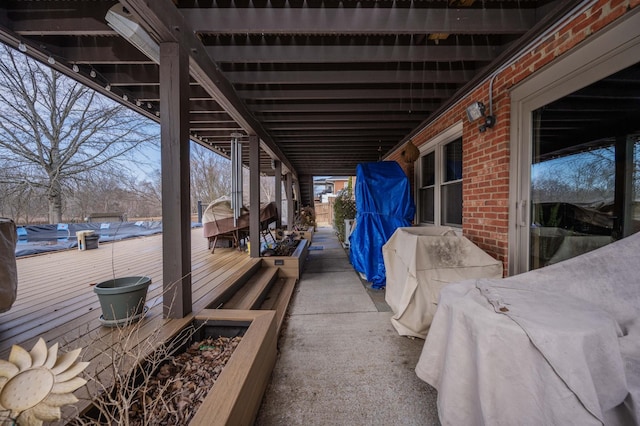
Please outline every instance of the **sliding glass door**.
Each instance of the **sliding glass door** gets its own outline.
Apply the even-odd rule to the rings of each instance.
[[[630,29],[640,24],[640,16],[635,17],[606,33],[531,78],[512,91],[511,194],[510,221],[512,226],[509,239],[509,273],[514,274],[556,263],[595,249],[640,230],[640,35]]]
[[[534,269],[556,263],[592,250],[637,231],[640,219],[637,213],[639,187],[640,109],[633,104],[640,106],[640,78],[633,85],[629,79],[640,77],[640,64],[631,67],[532,112],[532,147],[530,173],[530,209],[529,268]],[[629,87],[636,86],[637,101],[625,102],[620,99],[596,97],[613,91],[618,81]]]

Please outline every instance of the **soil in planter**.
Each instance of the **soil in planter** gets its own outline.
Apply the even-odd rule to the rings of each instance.
[[[162,363],[154,374],[150,376],[146,383],[140,384],[135,389],[136,394],[129,412],[129,425],[186,425],[191,420],[215,382],[242,338],[240,335],[235,337],[211,337],[191,344],[185,351],[170,358]]]
[[[288,237],[277,243],[271,248],[266,249],[262,252],[262,256],[268,257],[271,256],[291,256],[294,252],[298,246],[299,241],[291,237]]]

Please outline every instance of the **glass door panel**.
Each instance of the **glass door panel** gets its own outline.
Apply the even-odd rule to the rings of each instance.
[[[613,212],[615,189],[615,156],[614,147],[603,141],[604,146],[594,149],[584,150],[576,148],[575,152],[559,157],[536,162],[531,166],[531,206],[530,267],[534,269],[567,259],[602,246],[611,242],[614,221]]]
[[[536,269],[568,259],[598,248],[640,230],[640,178],[639,174],[640,154],[640,111],[636,98],[640,98],[640,64],[636,64],[532,111],[531,120],[532,144],[530,174],[529,269]],[[619,98],[622,92],[629,93],[628,97]]]

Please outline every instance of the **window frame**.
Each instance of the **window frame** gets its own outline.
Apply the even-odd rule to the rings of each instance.
[[[455,228],[462,229],[462,224],[453,224],[443,225],[442,210],[442,187],[456,183],[463,183],[464,179],[464,173],[461,179],[445,182],[446,172],[446,168],[444,164],[444,150],[446,145],[458,139],[462,139],[463,133],[463,123],[461,121],[450,127],[419,147],[420,154],[414,165],[415,196],[417,209],[416,218],[418,225],[423,226],[448,226]],[[434,152],[435,177],[434,188],[433,194],[434,198],[433,206],[434,208],[434,222],[422,222],[422,209],[421,190],[431,186],[422,186],[422,169],[423,157]]]
[[[417,194],[416,199],[418,200],[417,209],[417,222],[420,224],[433,224],[432,222],[426,221],[422,221],[423,214],[422,209],[422,204],[421,195],[424,190],[433,189],[433,195],[434,201],[433,206],[433,216],[435,222],[436,216],[436,184],[437,180],[436,161],[436,154],[434,149],[419,156],[420,165],[419,166],[420,170],[419,174],[418,181],[420,185],[417,189]],[[432,155],[433,153],[433,183],[428,185],[424,185],[422,184],[424,169],[423,171],[424,160],[427,156]]]
[[[622,19],[619,23],[592,36],[578,47],[521,82],[510,91],[511,102],[510,115],[510,172],[508,256],[509,260],[508,271],[509,276],[529,271],[530,247],[531,200],[530,189],[531,185],[532,141],[533,130],[532,112],[537,109],[636,63],[640,57],[640,36],[637,31],[640,20],[640,14],[636,13]]]

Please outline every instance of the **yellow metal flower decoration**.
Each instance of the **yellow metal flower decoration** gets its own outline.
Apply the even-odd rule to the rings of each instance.
[[[42,425],[44,421],[56,421],[61,418],[61,406],[75,403],[79,400],[72,393],[85,384],[87,380],[77,377],[89,364],[88,362],[76,362],[82,348],[58,356],[58,343],[47,349],[46,343],[41,337],[30,352],[17,345],[13,345],[8,361],[0,360],[0,419],[8,417],[16,421],[17,425]]]

